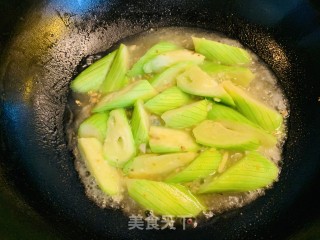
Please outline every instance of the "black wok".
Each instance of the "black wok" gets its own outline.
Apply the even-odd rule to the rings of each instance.
[[[0,79],[1,101],[0,220],[0,239],[230,239],[319,239],[320,220],[318,207],[320,156],[320,60],[320,28],[319,5],[318,1],[296,0],[279,1],[275,0],[249,0],[235,1],[217,0],[153,1],[147,0],[130,1],[112,0],[108,1],[90,0],[65,1],[61,0],[17,1],[7,2],[0,0],[1,46],[2,50]],[[65,127],[72,116],[67,104],[70,81],[77,71],[77,67],[86,56],[105,51],[123,39],[151,28],[157,29],[165,26],[198,27],[220,32],[238,40],[255,52],[270,66],[289,100],[291,113],[288,124],[289,132],[284,149],[282,170],[279,181],[261,198],[242,208],[213,218],[195,229],[166,231],[128,230],[128,218],[119,211],[99,208],[86,197],[83,186],[74,168],[72,152],[68,149]]]

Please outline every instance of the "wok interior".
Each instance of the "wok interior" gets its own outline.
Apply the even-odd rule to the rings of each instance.
[[[312,197],[305,195],[319,170],[319,128],[316,124],[320,119],[318,100],[320,87],[317,77],[319,51],[319,30],[313,21],[315,12],[307,1],[296,1],[297,7],[289,4],[285,7],[277,5],[274,1],[260,1],[259,5],[252,1],[245,1],[241,3],[230,1],[143,1],[132,3],[121,1],[106,1],[102,3],[92,0],[70,5],[59,1],[37,5],[24,16],[24,20],[16,30],[16,34],[7,45],[6,52],[1,62],[2,122],[5,158],[0,166],[7,181],[11,183],[32,208],[54,225],[59,233],[63,232],[67,236],[79,236],[83,238],[86,234],[94,238],[110,236],[114,238],[162,239],[174,235],[176,239],[209,238],[247,239],[254,236],[287,236],[290,232],[283,227],[298,225],[298,218],[307,214],[294,208],[298,205],[308,201],[306,208],[313,214]],[[119,211],[100,209],[86,197],[83,187],[74,168],[72,152],[68,149],[65,128],[72,115],[68,108],[69,84],[82,60],[89,55],[101,52],[114,47],[123,39],[151,28],[167,27],[168,26],[195,27],[220,32],[239,41],[253,51],[267,63],[276,75],[289,101],[291,114],[288,124],[288,138],[284,147],[282,172],[278,183],[261,198],[246,207],[216,217],[194,230],[156,231],[128,230],[128,218]],[[304,9],[306,18],[293,27],[291,23],[297,23],[300,9]],[[274,7],[277,11],[271,11]]]

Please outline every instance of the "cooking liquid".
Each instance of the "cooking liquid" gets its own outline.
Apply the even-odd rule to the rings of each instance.
[[[80,123],[90,115],[90,111],[96,102],[99,100],[100,96],[96,94],[91,94],[90,97],[78,94],[74,94],[70,104],[73,115],[73,120],[71,124],[67,129],[67,134],[69,138],[69,142],[75,156],[75,166],[84,185],[87,196],[102,208],[120,208],[125,212],[129,214],[140,215],[146,217],[145,210],[140,207],[125,193],[118,199],[113,199],[102,192],[97,185],[80,156],[79,152],[76,146],[77,142],[76,134]],[[251,55],[253,62],[249,68],[256,75],[246,90],[258,100],[279,111],[284,116],[284,122],[282,128],[276,133],[278,140],[278,145],[270,149],[259,149],[264,155],[276,163],[280,168],[279,163],[281,159],[282,146],[286,137],[286,119],[288,116],[288,104],[283,93],[277,83],[276,78],[264,63],[253,53],[248,49],[246,49]],[[122,42],[128,46],[131,59],[132,59],[131,65],[135,62],[153,45],[161,41],[168,41],[184,47],[193,50],[192,36],[201,37],[212,40],[243,48],[239,42],[227,38],[221,34],[209,32],[201,29],[181,28],[162,28],[155,30],[152,29],[146,32],[125,40]],[[205,219],[232,209],[238,208],[248,204],[260,196],[264,195],[265,189],[241,193],[219,193],[199,195],[197,197],[210,209],[204,213],[199,215],[199,219]],[[230,152],[225,156],[227,161],[225,166],[220,166],[222,170],[226,168],[243,156],[240,152]],[[102,57],[98,55],[88,57],[86,66],[91,64],[93,60]],[[156,116],[150,116],[154,125],[159,124]],[[198,183],[193,183],[192,187],[196,188]]]

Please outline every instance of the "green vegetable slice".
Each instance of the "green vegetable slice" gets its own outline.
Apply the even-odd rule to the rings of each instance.
[[[161,117],[164,121],[167,127],[176,128],[188,128],[193,126],[197,124],[206,119],[207,115],[208,105],[208,101],[206,100],[202,100],[188,105],[186,105],[176,109],[170,110],[162,114]]]
[[[124,172],[127,173],[128,177],[133,178],[141,178],[148,179],[159,180],[164,177],[165,177],[170,173],[180,168],[185,166],[195,159],[198,153],[192,152],[186,152],[184,153],[178,153],[155,155],[149,154],[137,156],[131,161],[126,164],[124,168]]]
[[[131,179],[127,181],[127,185],[129,196],[146,209],[151,210],[158,214],[175,216],[176,217],[196,216],[202,211],[206,209],[198,200],[188,189],[181,185],[173,184],[169,184],[161,182],[146,180]]]
[[[135,144],[129,123],[124,109],[111,110],[107,124],[107,131],[105,140],[103,148],[104,152],[104,156],[107,161],[113,166],[121,168],[127,161],[134,157],[136,153],[136,149]]]
[[[77,76],[71,83],[71,88],[74,92],[85,93],[89,92],[90,91],[99,91],[100,87],[106,76],[109,71],[111,65],[117,52],[117,50],[116,50],[95,62],[88,67]]]
[[[176,108],[189,103],[191,102],[191,100],[190,96],[182,91],[177,87],[171,87],[152,98],[145,103],[145,107],[151,112],[159,115],[166,111]]]
[[[250,134],[256,137],[264,147],[272,147],[276,145],[277,141],[276,137],[270,134],[264,130],[259,126],[249,120],[241,114],[235,110],[231,108],[224,106],[220,104],[213,104],[212,109],[208,113],[208,119],[216,121],[221,123],[225,127],[229,129],[245,133]]]
[[[173,65],[162,72],[156,75],[150,80],[151,84],[157,91],[161,92],[167,89],[176,85],[176,77],[185,70],[189,67],[193,65],[195,63],[189,62],[180,62],[178,63]]]
[[[145,72],[143,71],[143,67],[146,62],[158,55],[163,53],[175,50],[178,50],[180,47],[172,43],[168,42],[160,42],[151,47],[132,67],[128,72],[127,75],[130,77],[134,77],[139,75],[143,75]]]
[[[145,73],[158,73],[171,66],[177,63],[182,62],[191,62],[195,64],[201,64],[204,60],[204,56],[202,55],[189,50],[183,49],[179,50],[177,50],[164,53],[161,54],[156,56],[144,64],[143,69]]]
[[[110,93],[101,99],[99,103],[94,107],[93,112],[99,112],[113,109],[118,108],[129,107],[133,105],[138,99],[140,99],[144,101],[149,99],[153,97],[157,94],[157,92],[150,84],[147,80],[140,80],[132,83],[120,90],[112,93]]]
[[[104,160],[102,146],[101,142],[95,138],[78,138],[78,148],[83,159],[91,174],[92,174],[101,190],[105,193],[110,196],[120,195],[123,190],[123,186],[121,174],[117,169],[109,165],[107,161]]]
[[[212,107],[208,114],[207,118],[211,120],[219,121],[220,120],[228,120],[237,122],[242,123],[248,124],[256,127],[260,127],[259,126],[252,122],[244,116],[237,111],[232,108],[225,106],[221,104],[212,104]]]
[[[211,77],[197,66],[192,66],[183,73],[177,77],[177,86],[183,91],[187,93],[199,96],[208,97],[212,97],[216,101],[220,101],[229,105],[233,106],[234,104],[233,100],[229,94]]]
[[[149,128],[150,124],[149,119],[149,115],[144,108],[143,101],[139,99],[134,105],[134,109],[132,114],[131,125],[133,136],[137,147],[141,144],[146,144],[148,143],[149,135]]]
[[[269,148],[275,146],[277,142],[277,141],[276,137],[270,134],[266,131],[265,130],[260,128],[261,127],[256,127],[252,125],[244,123],[232,121],[233,120],[219,120],[221,121],[216,121],[220,123],[225,127],[229,129],[251,135],[252,136],[259,140],[260,144],[264,146]]]
[[[214,41],[205,39],[204,38],[200,38],[192,37],[195,48],[195,51],[199,53],[204,55],[207,58],[218,63],[224,64],[227,65],[243,65],[251,63],[251,58],[248,52],[241,48],[232,46]]]
[[[231,95],[236,105],[237,110],[250,120],[255,123],[259,125],[264,129],[268,131],[272,132],[280,128],[281,124],[282,126],[283,119],[280,113],[249,96],[246,92],[232,84],[230,81],[223,82],[223,86],[227,92]]]
[[[272,182],[276,180],[278,175],[279,170],[277,166],[271,161],[259,153],[257,152],[249,152],[245,157],[238,161],[220,175],[214,176],[201,186],[197,193],[229,192],[241,192],[254,190],[265,187],[269,186]]]
[[[151,126],[149,133],[149,143],[152,153],[163,153],[180,152],[197,151],[199,148],[199,146],[189,132],[182,130],[156,126]]]
[[[219,166],[222,159],[220,152],[213,148],[206,150],[203,152],[193,161],[185,168],[181,171],[168,177],[165,182],[178,183],[190,182],[197,179],[204,178],[208,177],[210,174],[214,174],[217,170]]]
[[[197,143],[202,144],[206,146],[214,147],[222,149],[227,149],[244,151],[245,150],[256,150],[259,146],[259,139],[251,134],[246,133],[232,130],[227,128],[223,125],[221,123],[210,120],[205,120],[192,130]]]
[[[205,61],[200,67],[212,77],[219,80],[219,81],[230,80],[236,84],[246,87],[247,87],[254,78],[256,76],[249,70],[251,69],[243,67],[235,66],[229,66],[217,64],[213,62],[211,62]]]
[[[105,138],[107,127],[107,122],[109,114],[106,112],[101,112],[103,113],[98,113],[94,114],[89,117],[84,121],[81,123],[78,132],[78,137],[81,138],[96,138],[101,142],[103,143]]]
[[[121,44],[117,51],[116,55],[108,73],[99,90],[103,93],[107,93],[119,90],[121,88],[126,84],[126,73],[128,69],[128,62],[129,56],[127,47],[123,44]]]

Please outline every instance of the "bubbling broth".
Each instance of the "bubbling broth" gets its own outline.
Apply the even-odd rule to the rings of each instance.
[[[102,192],[81,156],[77,147],[77,133],[80,125],[85,119],[89,117],[94,106],[101,98],[101,94],[95,93],[87,95],[74,93],[70,102],[73,114],[73,121],[67,130],[70,146],[75,154],[75,167],[79,174],[79,176],[84,185],[87,196],[95,202],[100,208],[110,208],[121,209],[129,215],[141,215],[146,217],[146,210],[129,197],[127,191],[116,197],[111,197]],[[252,52],[248,49],[244,49],[251,55],[252,62],[248,67],[254,75],[254,79],[250,83],[245,89],[249,94],[262,103],[274,109],[281,114],[284,120],[281,127],[274,134],[277,139],[277,144],[270,148],[259,147],[259,152],[276,164],[280,171],[282,149],[286,136],[286,120],[289,114],[288,109],[288,103],[274,75],[266,65]],[[241,44],[220,34],[199,29],[185,28],[162,28],[157,30],[153,29],[122,41],[128,48],[130,57],[130,61],[129,65],[131,66],[143,56],[146,51],[156,44],[162,41],[167,41],[178,45],[190,50],[194,50],[192,36],[203,38],[243,48]],[[206,219],[229,210],[241,207],[248,204],[257,198],[265,194],[265,188],[256,190],[241,192],[223,192],[215,193],[197,194],[197,198],[206,206],[206,210],[198,215],[198,219]],[[244,153],[242,151],[230,150],[221,150],[222,159],[218,171],[222,172],[243,157]],[[197,190],[204,180],[196,180],[192,182],[183,184],[193,192]],[[151,114],[151,125],[161,125],[162,121],[158,117]],[[97,59],[102,56],[96,55],[87,59]],[[127,109],[127,114],[131,115],[131,111]],[[135,80],[139,80],[138,76]]]

